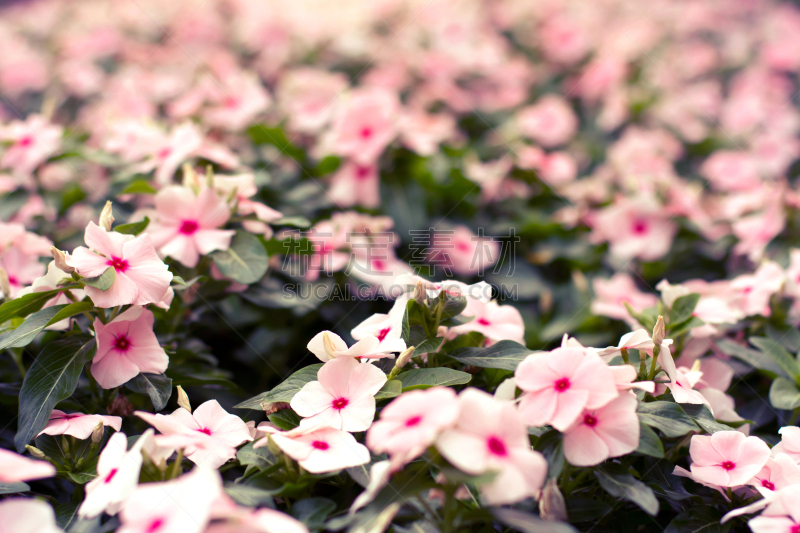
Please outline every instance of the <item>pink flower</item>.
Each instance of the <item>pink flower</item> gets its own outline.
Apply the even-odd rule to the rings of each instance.
[[[368,430],[366,443],[374,453],[388,453],[391,459],[392,465],[396,469],[422,454],[436,439],[443,430],[451,426],[458,417],[459,405],[454,390],[447,387],[435,387],[425,390],[413,390],[402,394],[382,409],[379,419]]]
[[[230,209],[224,200],[211,188],[204,189],[196,196],[189,187],[171,186],[161,190],[155,197],[157,217],[149,231],[154,245],[162,256],[168,256],[193,269],[197,264],[200,255],[206,255],[215,250],[227,250],[235,231],[216,229],[225,225],[230,217]]]
[[[404,112],[399,122],[403,144],[413,151],[422,156],[430,156],[435,154],[439,148],[440,143],[454,138],[457,132],[455,119],[451,115],[444,113],[431,114],[421,110],[409,110]]]
[[[18,292],[18,297],[35,292],[40,292],[49,291],[57,288],[57,284],[65,278],[70,279],[70,275],[60,269],[56,266],[53,260],[47,265],[47,274],[33,281],[32,285],[23,289]],[[65,293],[71,293],[75,301],[82,301],[86,293],[81,289],[72,289],[69,291],[63,291],[59,293],[44,304],[43,308],[59,305],[73,303]],[[64,330],[68,328],[69,324],[69,319],[65,319],[45,328],[51,330]]]
[[[214,176],[214,188],[226,198],[233,196],[237,214],[245,217],[254,215],[256,220],[247,219],[242,222],[244,228],[253,233],[261,233],[268,239],[272,237],[273,233],[267,223],[280,219],[284,215],[260,202],[250,199],[258,193],[254,174],[242,174],[234,176]]]
[[[460,411],[453,428],[445,430],[437,440],[436,447],[449,462],[467,474],[478,475],[488,472],[497,473],[492,481],[479,487],[484,500],[489,505],[499,505],[517,502],[529,497],[538,498],[547,472],[547,463],[542,455],[532,450],[526,428],[520,416],[512,403],[497,400],[487,393],[474,388],[466,388],[459,396]]]
[[[141,373],[162,373],[167,369],[169,358],[159,343],[153,331],[154,317],[152,312],[138,305],[130,308],[105,325],[96,317],[94,324],[97,342],[97,350],[92,362],[91,371],[100,386],[106,389],[118,387]]]
[[[374,163],[363,164],[350,160],[344,163],[336,172],[331,179],[327,196],[337,207],[342,208],[357,205],[373,209],[377,208],[381,205],[379,167]]]
[[[573,425],[564,432],[564,454],[569,463],[576,466],[594,466],[612,457],[618,457],[633,452],[638,448],[640,435],[639,421],[636,411],[638,404],[638,398],[633,393],[624,393],[600,409],[584,411]]]
[[[34,498],[12,498],[0,501],[0,522],[3,532],[14,533],[63,533],[62,529],[56,525],[56,517],[52,506],[45,501]]]
[[[224,516],[214,516],[218,519],[223,517],[226,522],[216,522],[210,525],[203,533],[309,533],[307,526],[298,520],[282,512],[269,508],[253,509],[237,506]]]
[[[772,456],[775,457],[779,454],[785,454],[792,458],[796,463],[800,464],[800,428],[795,426],[787,426],[779,429],[778,431],[781,436],[781,441],[772,448]]]
[[[0,256],[0,265],[6,272],[8,276],[10,288],[10,294],[2,296],[6,298],[14,298],[19,296],[24,287],[28,286],[45,274],[45,266],[33,255],[27,255],[16,248],[10,248]]]
[[[754,487],[772,491],[780,490],[788,486],[800,484],[800,466],[790,456],[780,453],[770,458],[760,472],[753,477],[748,483]]]
[[[300,67],[286,72],[280,79],[277,93],[278,103],[287,117],[290,130],[312,133],[320,130],[332,120],[335,107],[333,103],[339,94],[347,88],[348,84],[347,76],[339,72],[333,72],[323,69],[314,69],[306,67]]]
[[[443,268],[446,274],[450,269],[457,274],[467,276],[484,273],[486,269],[498,261],[500,249],[499,243],[490,237],[476,236],[467,226],[457,226],[448,232],[442,231],[432,232],[432,239],[428,249],[429,257],[435,268]]]
[[[302,417],[314,417],[334,428],[353,432],[367,430],[372,423],[376,409],[375,394],[386,384],[387,376],[383,371],[369,363],[360,363],[355,357],[340,357],[327,361],[318,372],[318,381],[307,382],[291,401],[291,408]]]
[[[13,169],[15,175],[21,177],[28,177],[39,165],[43,163],[60,148],[62,136],[64,130],[62,126],[50,124],[49,120],[40,115],[31,115],[24,121],[15,121],[7,126],[0,128],[0,142],[12,142],[11,146],[7,149],[0,160],[0,167]]]
[[[630,323],[634,322],[624,305],[626,303],[637,312],[641,312],[644,308],[655,306],[658,301],[657,296],[640,291],[631,277],[627,274],[620,272],[609,279],[595,278],[593,284],[595,299],[591,305],[591,312],[594,314],[622,320]]]
[[[120,431],[122,421],[121,417],[116,416],[94,415],[88,415],[81,413],[65,413],[62,411],[54,409],[51,414],[47,426],[41,431],[39,435],[69,435],[79,439],[86,439],[90,437],[97,425],[101,423],[105,426],[111,427],[116,431]]]
[[[377,313],[368,318],[351,330],[351,336],[357,341],[372,336],[376,337],[380,342],[375,350],[384,350],[394,352],[403,352],[406,348],[406,343],[401,339],[402,333],[403,319],[405,312],[408,298],[405,294],[396,299],[392,308],[388,314]]]
[[[370,461],[370,454],[367,448],[356,441],[352,434],[320,424],[312,419],[304,419],[297,428],[287,432],[280,432],[270,431],[271,435],[255,443],[254,448],[266,446],[268,439],[272,439],[277,446],[287,455],[298,462],[301,467],[312,474],[329,472],[366,464]]]
[[[158,302],[163,298],[169,287],[172,276],[166,264],[159,258],[148,234],[136,237],[115,232],[107,232],[91,221],[85,231],[85,242],[89,248],[78,247],[66,261],[68,265],[74,267],[80,275],[88,278],[100,276],[110,267],[114,267],[116,277],[111,287],[105,291],[89,286],[85,288],[86,293],[98,307],[106,308],[129,304],[142,305]]]
[[[56,469],[50,462],[35,460],[18,454],[12,451],[0,448],[0,482],[5,483],[15,483],[52,477],[56,475]]]
[[[730,281],[730,289],[736,292],[738,297],[735,301],[735,306],[740,309],[745,316],[759,315],[768,317],[772,314],[769,303],[772,295],[779,291],[783,285],[786,276],[783,269],[776,263],[769,261],[760,266],[754,274],[747,274],[739,276]]]
[[[314,336],[306,347],[323,362],[340,357],[352,357],[373,359],[389,357],[393,357],[392,351],[401,351],[405,349],[405,344],[399,337],[389,344],[373,335],[366,335],[352,346],[348,348],[345,342],[335,333],[328,331],[324,331]],[[400,348],[401,342],[404,347]]]
[[[135,490],[123,503],[120,517],[122,525],[118,530],[119,533],[199,533],[204,532],[213,508],[212,504],[222,496],[222,480],[217,470],[198,466],[190,472],[170,481],[141,484]]]
[[[644,261],[653,261],[659,259],[668,253],[674,236],[679,228],[661,205],[651,196],[644,195],[637,198],[622,198],[597,212],[592,225],[593,232],[592,239],[596,242],[609,242],[611,254],[621,260],[640,259]]]
[[[142,455],[141,450],[147,437],[143,434],[131,448],[127,449],[128,441],[126,435],[118,432],[111,436],[99,457],[97,464],[97,476],[85,486],[86,496],[78,511],[80,518],[92,518],[104,512],[110,515],[114,515],[118,513],[123,503],[133,492],[138,484],[142,461]],[[149,428],[148,432],[152,434],[153,430]]]
[[[511,340],[525,345],[525,328],[523,319],[518,309],[512,305],[499,305],[495,300],[485,303],[475,300],[469,300],[466,308],[461,314],[466,317],[475,317],[470,322],[450,329],[450,335],[461,335],[473,331],[480,333],[493,342],[504,340]]]
[[[160,440],[165,444],[176,443],[176,447],[185,448],[186,457],[199,465],[214,468],[218,468],[231,459],[235,457],[236,451],[235,447],[253,439],[247,426],[239,417],[224,410],[216,400],[210,400],[197,407],[192,414],[187,409],[179,408],[169,415],[155,414],[138,411],[135,414],[152,425],[163,434],[172,438],[155,437],[158,444]]]
[[[567,103],[566,99],[552,94],[548,94],[539,99],[533,106],[527,107],[519,111],[517,119],[521,132],[546,148],[550,148],[567,143],[575,135],[578,125],[577,118]]]
[[[745,484],[758,474],[767,462],[770,456],[770,450],[766,443],[757,437],[747,437],[738,431],[719,431],[710,436],[694,435],[690,443],[691,471],[694,477],[703,482],[728,487],[732,487]]]
[[[332,131],[334,152],[364,164],[370,164],[376,162],[380,155],[397,134],[398,97],[394,92],[378,88],[367,88],[353,91],[351,98],[343,104],[334,122]]]
[[[743,152],[739,152],[723,150],[716,150],[704,162],[700,170],[701,175],[708,179],[715,188],[724,191],[738,191],[758,188],[762,182],[754,159],[749,155]]]
[[[599,409],[618,396],[613,376],[608,366],[594,353],[584,348],[558,348],[548,352],[538,353],[530,355],[518,365],[515,374],[517,385],[524,392],[519,407],[521,416],[529,426],[541,426],[548,424],[563,432],[576,421],[584,409]]]

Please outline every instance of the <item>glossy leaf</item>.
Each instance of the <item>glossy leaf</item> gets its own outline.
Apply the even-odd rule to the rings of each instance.
[[[472,376],[468,373],[444,367],[439,367],[435,368],[418,368],[409,370],[398,375],[398,379],[402,382],[402,387],[403,391],[415,389],[424,389],[436,386],[449,386],[462,385],[467,383],[471,380]]]
[[[81,280],[85,285],[93,287],[105,292],[112,286],[115,280],[115,267],[108,267],[101,275],[91,278],[82,278]]]
[[[124,234],[134,235],[138,235],[144,231],[150,223],[150,220],[146,215],[142,221],[120,225],[113,228],[113,231]]]
[[[135,392],[145,394],[149,396],[156,412],[163,410],[172,394],[173,380],[164,374],[141,373],[134,378],[126,383],[126,387]]]
[[[652,516],[657,516],[659,509],[659,503],[652,490],[643,483],[629,474],[617,473],[612,473],[601,468],[594,471],[595,476],[598,480],[602,488],[611,495],[616,497],[621,498],[636,504],[643,510]]]
[[[237,405],[233,408],[263,410],[265,405],[277,402],[290,402],[294,396],[306,383],[316,380],[318,371],[322,367],[322,363],[318,363],[306,367],[296,372],[280,384],[270,391],[265,392],[259,395]]]
[[[527,357],[535,352],[516,342],[508,340],[504,340],[484,348],[460,348],[453,353],[448,355],[463,364],[485,368],[495,368],[514,371],[519,363]]]
[[[266,250],[261,242],[256,236],[244,231],[237,231],[231,242],[230,248],[226,250],[215,251],[210,256],[223,275],[237,282],[244,284],[251,284],[260,280],[266,272],[268,264],[268,256]]]

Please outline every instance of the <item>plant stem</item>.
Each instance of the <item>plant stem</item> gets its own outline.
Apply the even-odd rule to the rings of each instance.
[[[178,455],[175,461],[168,470],[167,475],[167,479],[173,479],[179,476],[182,470],[183,450],[179,448]]]
[[[648,376],[648,380],[651,381],[655,378],[657,362],[660,351],[660,346],[655,346],[653,350],[653,359],[651,365],[650,372]]]

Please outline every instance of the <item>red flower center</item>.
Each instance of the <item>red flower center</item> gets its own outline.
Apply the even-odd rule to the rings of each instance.
[[[113,468],[109,473],[104,480],[105,485],[106,484],[110,483],[117,473],[119,469]]]
[[[379,331],[377,337],[379,341],[383,341],[391,330],[391,328],[389,327],[383,329]]]
[[[168,157],[172,152],[171,148],[167,147],[158,152],[157,157],[160,159],[164,159]]]
[[[800,524],[798,524],[791,527],[790,533],[800,533]]]
[[[775,489],[775,485],[771,482],[765,479],[761,483],[763,487],[768,489],[769,490],[773,490]]]
[[[145,531],[147,533],[155,533],[160,530],[166,521],[162,518],[155,518],[149,525]]]
[[[586,414],[584,418],[584,424],[588,426],[593,427],[597,424],[597,419],[594,415]]]
[[[648,231],[648,225],[646,221],[638,219],[633,222],[632,229],[633,233],[637,235],[642,235]]]
[[[360,134],[362,138],[367,139],[374,133],[370,127],[365,127],[361,130]]]
[[[487,441],[487,446],[490,452],[495,455],[499,456],[503,456],[507,455],[506,447],[503,441],[497,437],[491,436]]]
[[[113,256],[107,261],[107,265],[111,266],[118,272],[125,272],[129,266],[127,260]]]
[[[230,96],[225,99],[224,103],[225,107],[230,108],[235,108],[239,106],[239,100],[235,98]]]
[[[385,261],[378,259],[376,259],[372,261],[372,267],[379,271],[383,271],[386,269],[386,265]]]
[[[489,326],[490,324],[490,322],[484,318],[481,318],[477,320],[478,324],[485,326]]]
[[[124,336],[117,337],[114,344],[115,349],[122,352],[126,352],[130,348],[131,344],[127,337],[123,335]]]
[[[186,235],[190,235],[197,231],[198,227],[198,222],[191,220],[184,220],[181,224],[179,232]]]
[[[728,471],[733,470],[736,466],[736,464],[731,461],[724,461],[720,466],[724,469]]]
[[[562,392],[570,388],[571,384],[569,379],[565,377],[560,379],[555,382],[554,387],[556,391],[561,392]]]
[[[455,247],[456,249],[462,252],[469,252],[470,250],[470,245],[467,243],[463,241],[460,241],[456,242]]]
[[[348,405],[349,401],[347,398],[341,397],[341,398],[334,399],[332,403],[332,407],[337,410],[341,410],[342,409]]]
[[[408,427],[413,427],[419,424],[422,418],[421,416],[415,416],[406,420],[405,425]]]
[[[312,443],[312,447],[319,450],[327,450],[329,447],[328,443],[324,441],[313,441]]]
[[[203,429],[198,429],[197,431],[205,434],[210,436],[212,432],[211,431],[210,429],[206,428],[201,428]]]
[[[18,146],[23,147],[27,147],[33,144],[33,137],[31,136],[25,136],[18,141]]]
[[[370,168],[368,167],[361,166],[357,166],[356,171],[356,178],[360,180],[362,180],[368,177],[370,173]]]

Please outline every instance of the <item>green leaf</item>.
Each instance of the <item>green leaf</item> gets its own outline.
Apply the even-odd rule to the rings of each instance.
[[[388,399],[393,398],[401,394],[403,389],[403,383],[398,379],[394,379],[387,381],[385,385],[381,388],[375,396],[376,400]]]
[[[47,326],[52,325],[62,320],[82,313],[90,310],[94,308],[92,301],[82,301],[80,302],[75,302],[67,305],[60,310],[50,321]]]
[[[700,294],[696,293],[692,293],[678,298],[674,301],[672,307],[669,312],[668,318],[670,327],[674,327],[690,319],[700,298]]]
[[[146,215],[142,221],[120,225],[113,228],[113,231],[123,234],[137,235],[143,232],[149,224],[150,220]]]
[[[769,391],[769,399],[772,406],[777,409],[792,410],[800,406],[800,391],[795,383],[783,377],[778,377],[773,381]]]
[[[55,508],[55,512],[57,525],[62,529],[67,530],[69,526],[77,520],[76,514],[80,503],[69,502],[58,504]]]
[[[261,507],[265,506],[270,507],[274,506],[274,501],[272,495],[272,491],[265,490],[257,487],[240,483],[226,483],[223,490],[238,504],[249,507]]]
[[[323,497],[311,497],[295,502],[292,506],[291,512],[293,516],[305,524],[311,530],[319,530],[324,528],[327,517],[336,510],[337,505],[334,501]]]
[[[664,531],[664,533],[726,533],[731,529],[733,522],[720,523],[723,514],[710,505],[703,505],[685,510],[672,519]]]
[[[56,295],[62,290],[56,290],[35,292],[17,298],[0,305],[0,324],[5,322],[14,317],[24,317],[32,313],[40,310],[45,303]]]
[[[245,231],[237,231],[228,250],[221,250],[213,252],[210,256],[223,275],[237,282],[245,284],[251,284],[260,280],[266,272],[268,264],[268,257],[265,247],[257,237]]]
[[[658,429],[668,438],[673,438],[682,436],[692,431],[700,432],[700,429],[694,421],[684,411],[681,406],[675,403],[666,401],[657,401],[653,402],[640,402],[637,413],[642,424]]]
[[[611,495],[634,503],[651,516],[657,516],[659,509],[659,503],[653,491],[646,485],[629,474],[625,473],[614,473],[608,472],[602,468],[598,468],[594,473],[602,488]]]
[[[341,161],[339,157],[333,156],[327,156],[322,159],[315,169],[314,171],[316,175],[321,176],[332,173],[339,168]]]
[[[53,409],[57,403],[71,396],[77,386],[83,365],[91,360],[96,346],[95,339],[85,334],[81,334],[54,341],[48,344],[34,361],[23,382],[19,397],[19,416],[18,431],[15,437],[15,446],[21,454],[26,446],[46,425]]]
[[[128,185],[119,195],[130,194],[156,194],[157,190],[150,185],[147,181],[143,180],[136,180]]]
[[[658,458],[664,458],[664,448],[660,438],[651,428],[643,424],[640,424],[640,438],[639,445],[636,451],[638,453]]]
[[[767,372],[771,375],[789,377],[773,359],[763,352],[751,349],[745,346],[740,345],[732,340],[723,338],[715,342],[717,346],[724,354],[736,357],[755,368]]]
[[[126,387],[135,392],[148,395],[152,401],[155,412],[161,411],[166,405],[171,396],[173,380],[164,374],[145,373],[141,373],[126,383]]]
[[[702,404],[680,404],[685,413],[691,417],[700,427],[710,434],[720,431],[731,431],[732,427],[719,422],[714,419],[713,415],[706,405]]]
[[[797,380],[800,375],[800,367],[794,357],[779,343],[770,338],[762,337],[749,337],[749,342],[758,348],[772,359],[783,371],[788,377]]]
[[[444,337],[438,337],[434,339],[428,339],[424,341],[416,347],[412,355],[412,357],[420,356],[424,354],[436,352],[440,347],[444,341]]]
[[[263,410],[269,404],[277,402],[290,402],[296,393],[308,382],[317,380],[317,374],[319,370],[324,364],[318,363],[306,367],[296,372],[280,384],[270,391],[261,394],[237,405],[233,408]]]
[[[691,319],[682,323],[677,325],[677,327],[669,329],[669,333],[668,333],[671,338],[675,338],[691,330],[705,325],[705,322],[697,317],[691,317]]]
[[[270,144],[275,146],[286,155],[296,160],[305,160],[305,155],[303,150],[293,145],[286,137],[282,129],[278,127],[272,128],[261,124],[257,124],[248,128],[248,133],[255,144]]]
[[[526,533],[577,533],[578,530],[566,523],[542,520],[539,516],[515,509],[509,508],[493,508],[492,513],[501,523],[515,531]]]
[[[280,428],[287,431],[295,428],[299,425],[301,418],[291,409],[283,409],[275,413],[269,415],[268,418],[271,422]]]
[[[37,335],[47,327],[57,323],[62,320],[91,309],[95,306],[90,302],[78,302],[66,305],[62,305],[52,306],[33,313],[26,318],[24,322],[14,329],[0,337],[0,351],[7,348],[22,347],[26,346],[35,339]]]
[[[240,464],[246,466],[253,466],[261,470],[265,470],[281,462],[269,450],[266,446],[253,449],[253,442],[250,442],[237,451],[236,457]]]
[[[28,492],[30,489],[29,485],[23,482],[19,482],[15,483],[4,483],[0,484],[0,495],[13,494],[24,492]]]
[[[311,222],[307,218],[300,216],[292,216],[290,217],[283,217],[274,221],[270,222],[271,225],[288,226],[292,226],[296,227],[307,228],[311,226]]]
[[[418,368],[409,370],[398,375],[398,379],[402,382],[403,391],[418,389],[424,389],[436,386],[450,386],[466,384],[470,381],[472,376],[468,373],[445,367],[439,367],[435,368]]]
[[[495,368],[514,371],[519,363],[527,357],[535,352],[516,342],[508,340],[503,340],[485,348],[462,348],[457,350],[452,354],[447,354],[452,358],[464,364],[474,366],[485,368]]]
[[[84,284],[98,289],[104,292],[108,290],[113,284],[115,280],[115,267],[108,267],[101,275],[91,278],[82,278],[81,280]]]
[[[441,317],[441,320],[445,320],[459,315],[463,312],[467,305],[467,299],[463,296],[450,296],[443,292],[442,295],[446,295]]]

